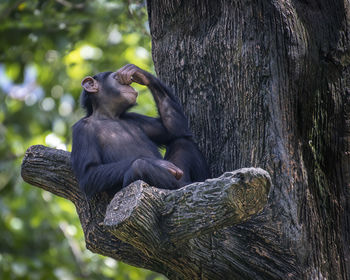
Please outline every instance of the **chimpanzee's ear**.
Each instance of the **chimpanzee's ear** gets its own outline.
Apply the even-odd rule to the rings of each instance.
[[[81,84],[82,86],[87,92],[92,93],[97,93],[99,89],[99,85],[98,83],[93,77],[89,76],[83,79]]]

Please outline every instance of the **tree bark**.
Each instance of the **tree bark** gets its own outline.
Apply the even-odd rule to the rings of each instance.
[[[350,11],[349,2],[344,0],[272,1],[267,0],[247,1],[198,1],[148,0],[148,5],[153,57],[157,74],[163,81],[172,86],[179,96],[201,149],[209,160],[212,171],[215,176],[225,171],[248,166],[262,167],[271,174],[273,184],[270,204],[265,214],[225,231],[226,235],[220,237],[233,250],[230,258],[224,260],[220,254],[213,253],[212,261],[219,271],[229,262],[226,273],[234,279],[278,279],[282,278],[329,279],[350,279],[350,167],[349,162],[350,150]],[[209,251],[220,252],[221,247],[213,245]],[[209,265],[202,261],[202,268]]]

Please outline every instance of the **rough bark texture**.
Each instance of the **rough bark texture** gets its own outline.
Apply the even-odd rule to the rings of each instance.
[[[273,185],[270,207],[264,214],[239,226],[228,229],[219,238],[233,250],[222,255],[222,248],[213,241],[209,248],[202,244],[203,250],[212,250],[212,263],[216,264],[218,272],[224,270],[233,279],[278,279],[282,278],[331,279],[350,279],[350,151],[350,11],[349,2],[345,0],[272,1],[266,0],[248,1],[148,0],[153,56],[157,74],[178,93],[201,148],[205,152],[214,175],[246,166],[255,166],[263,168],[271,174]],[[209,265],[198,258],[199,263],[203,268]]]
[[[91,201],[87,201],[79,189],[76,181],[72,175],[69,152],[62,151],[40,146],[32,146],[27,151],[22,164],[22,177],[27,182],[70,200],[75,204],[84,232],[87,246],[91,251],[117,259],[133,265],[153,270],[164,274],[173,279],[196,279],[200,277],[207,279],[224,278],[231,265],[228,260],[220,270],[212,260],[213,254],[212,249],[213,244],[222,247],[220,254],[232,249],[223,236],[230,233],[225,227],[244,222],[254,215],[262,212],[267,202],[271,181],[269,174],[264,170],[257,168],[246,168],[231,172],[227,172],[218,178],[209,179],[204,182],[195,183],[173,191],[154,188],[141,181],[135,182],[118,192],[112,200],[106,193],[101,193]],[[202,267],[202,263],[207,263],[206,267]]]

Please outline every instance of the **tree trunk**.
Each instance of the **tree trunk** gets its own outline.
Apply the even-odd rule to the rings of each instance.
[[[74,202],[82,223],[88,248],[95,252],[138,266],[160,272],[173,279],[350,279],[350,67],[350,7],[347,1],[310,0],[306,1],[235,1],[227,0],[215,1],[147,0],[155,66],[159,77],[174,89],[181,101],[199,145],[207,158],[214,176],[242,167],[255,167],[226,173],[218,178],[190,185],[175,191],[164,191],[136,182],[119,192],[112,200],[104,193],[88,203],[78,188],[70,168],[69,153],[36,146],[28,150],[22,166],[22,175],[25,180],[66,198]],[[262,211],[267,200],[270,183],[272,183],[267,207]]]
[[[224,271],[224,264],[230,263],[227,274],[245,279],[272,279],[302,277],[309,279],[350,279],[350,171],[349,167],[350,145],[350,9],[348,1],[311,0],[305,1],[229,1],[198,1],[148,0],[148,8],[152,41],[153,58],[158,75],[178,93],[200,146],[209,160],[213,174],[218,175],[225,171],[248,166],[262,167],[270,173],[273,185],[270,203],[264,216],[256,218],[244,224],[225,230],[225,236],[219,236],[233,252],[229,257],[220,255],[220,246],[212,246],[212,258],[210,264],[202,262],[203,267],[213,266],[218,271]],[[207,275],[203,278],[213,279]]]

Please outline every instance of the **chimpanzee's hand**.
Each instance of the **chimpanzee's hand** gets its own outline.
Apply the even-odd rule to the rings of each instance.
[[[153,161],[154,164],[158,165],[163,168],[164,168],[169,172],[178,180],[180,180],[183,175],[183,171],[175,165],[169,161],[156,159],[156,160]]]
[[[128,85],[132,83],[133,82],[135,82],[139,84],[148,86],[150,82],[150,81],[149,77],[152,75],[147,72],[132,64],[128,64],[117,70],[116,75],[116,79],[118,80],[120,84]]]

